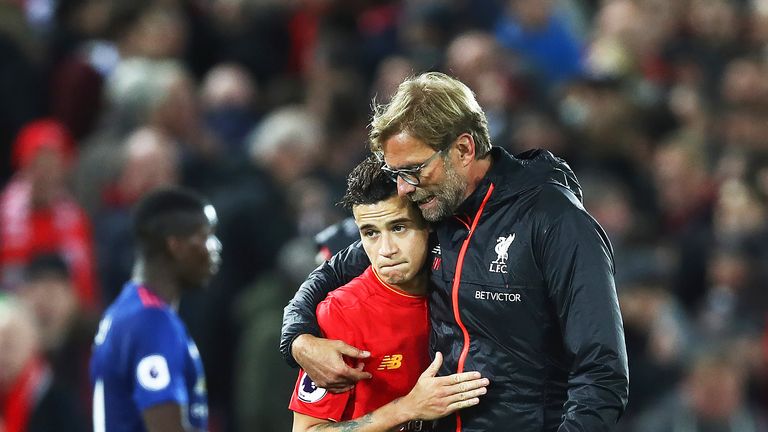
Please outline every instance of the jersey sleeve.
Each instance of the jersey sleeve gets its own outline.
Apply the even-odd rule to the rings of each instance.
[[[300,370],[289,408],[293,411],[313,417],[335,421],[341,421],[347,408],[354,402],[355,394],[355,389],[340,394],[330,393],[325,389],[318,387],[304,371]],[[332,297],[328,297],[319,304],[316,311],[319,325],[323,336],[332,339],[339,339],[351,344],[357,343],[359,338],[355,337],[353,324],[347,320],[337,300]]]
[[[167,312],[161,309],[147,309],[135,318],[132,335],[131,376],[133,387],[132,398],[141,412],[152,406],[167,402],[174,402],[180,405],[185,405],[189,402],[184,376],[184,363],[188,349],[185,339],[178,326]]]
[[[325,389],[317,386],[303,370],[300,370],[296,384],[290,401],[289,408],[295,412],[320,419],[331,420],[336,422],[341,421],[347,406],[353,399],[354,390],[338,394],[329,392]]]

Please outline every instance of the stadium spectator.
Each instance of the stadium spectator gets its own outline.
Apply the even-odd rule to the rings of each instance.
[[[738,362],[726,353],[715,351],[698,354],[678,390],[662,399],[657,406],[648,412],[638,422],[635,432],[673,432],[677,431],[710,432],[743,431],[764,432],[768,429],[765,419],[751,408],[745,400],[746,388],[745,375]]]
[[[0,296],[0,430],[7,432],[45,432],[53,430],[67,432],[83,432],[87,430],[82,413],[78,408],[75,395],[71,389],[61,385],[42,352],[41,339],[33,312],[15,297]]]
[[[97,290],[91,227],[88,217],[71,195],[67,187],[67,179],[74,154],[74,144],[68,132],[59,122],[48,118],[28,123],[19,134],[13,148],[13,154],[16,171],[13,178],[5,187],[0,198],[0,265],[2,269],[2,283],[5,290],[15,288],[22,281],[24,265],[34,256],[46,253],[60,253],[71,268],[78,299],[84,309],[94,311],[99,305],[99,294]]]

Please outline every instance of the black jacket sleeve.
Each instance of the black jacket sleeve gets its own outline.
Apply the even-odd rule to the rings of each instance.
[[[557,432],[574,432],[578,431],[607,432],[612,430],[627,404],[629,376],[623,326],[614,281],[613,253],[606,235],[600,226],[586,212],[571,194],[560,195],[560,208],[546,225],[542,254],[543,270],[550,296],[558,316],[563,337],[563,346],[571,362],[568,384],[568,398],[565,404],[563,421]]]
[[[305,282],[299,288],[293,298],[284,309],[280,346],[280,351],[287,362],[294,367],[298,366],[291,353],[291,344],[296,337],[302,334],[312,334],[316,336],[320,334],[315,313],[316,307],[327,295],[331,291],[347,283],[361,274],[370,264],[359,240],[337,254],[328,261],[321,265],[310,274]]]

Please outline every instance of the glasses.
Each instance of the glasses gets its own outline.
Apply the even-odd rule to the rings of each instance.
[[[421,164],[411,168],[393,169],[387,166],[385,162],[381,168],[391,179],[392,181],[397,182],[398,177],[402,178],[407,183],[413,186],[418,186],[420,183],[420,172],[447,149],[436,151],[436,152]],[[378,154],[380,160],[383,162],[383,155]]]

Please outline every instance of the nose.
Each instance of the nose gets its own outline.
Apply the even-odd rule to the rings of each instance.
[[[405,197],[416,190],[416,187],[408,183],[398,176],[397,179],[397,192],[400,197]]]
[[[396,254],[398,250],[393,238],[389,233],[382,233],[380,246],[379,253],[381,256],[389,258]]]

